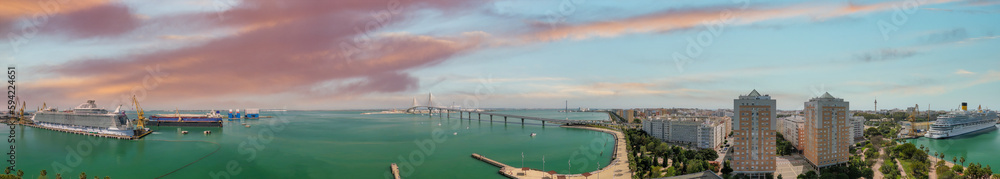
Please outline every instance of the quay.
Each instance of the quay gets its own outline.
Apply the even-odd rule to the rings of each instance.
[[[133,136],[117,135],[106,134],[90,133],[86,132],[69,130],[53,128],[50,128],[34,124],[29,124],[25,123],[27,124],[19,124],[21,125],[38,128],[42,129],[46,129],[56,131],[83,135],[92,136],[111,138],[119,139],[132,140],[137,140],[142,138],[146,136],[151,133],[152,133],[152,130],[146,131],[144,131],[144,133],[137,135]]]
[[[392,163],[390,167],[394,177],[394,179],[399,179],[401,178],[399,174],[399,170],[397,165],[396,163]]]
[[[624,134],[618,131],[602,128],[583,126],[560,126],[567,128],[574,128],[598,131],[612,134],[615,138],[614,154],[611,163],[599,170],[580,174],[558,174],[554,171],[544,171],[528,168],[516,168],[474,153],[472,157],[500,168],[499,173],[504,176],[509,178],[540,179],[550,178],[571,179],[584,179],[595,175],[600,178],[632,178],[632,172],[628,167],[628,159],[626,151],[626,143],[624,139]]]

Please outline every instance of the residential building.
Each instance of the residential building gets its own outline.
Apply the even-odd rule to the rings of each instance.
[[[643,131],[660,140],[673,143],[690,144],[696,147],[711,149],[717,148],[723,143],[728,130],[724,118],[712,117],[688,117],[666,118],[663,117],[654,119],[646,119],[642,120]]]
[[[802,148],[801,144],[804,143],[804,138],[805,132],[803,129],[805,125],[805,117],[801,116],[791,116],[787,117],[779,118],[779,122],[783,127],[779,129],[785,140],[793,144],[794,147],[801,150]]]
[[[805,126],[806,136],[805,143],[803,149],[804,155],[809,163],[815,167],[820,168],[847,162],[850,155],[847,148],[852,144],[853,140],[850,136],[853,131],[849,128],[850,124],[848,120],[849,102],[839,98],[834,97],[827,92],[821,96],[810,100],[804,103]]]
[[[864,141],[865,139],[863,135],[864,131],[864,126],[865,118],[861,116],[852,116],[851,119],[852,127],[851,125],[852,132],[852,136],[853,144],[859,143]]]
[[[748,175],[755,178],[764,176],[769,173],[774,173],[776,169],[775,159],[776,151],[776,136],[777,118],[776,101],[768,95],[761,95],[754,89],[750,94],[738,96],[740,97],[734,100],[734,112],[735,117],[732,122],[733,140],[733,156],[731,165],[735,173],[740,173]]]

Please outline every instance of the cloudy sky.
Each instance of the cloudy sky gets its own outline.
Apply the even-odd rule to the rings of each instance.
[[[852,102],[851,109],[872,109],[876,97],[880,108],[903,108],[917,104],[939,110],[956,108],[961,101],[1000,109],[1000,0],[827,1],[626,1],[574,0],[553,1],[461,0],[242,0],[188,0],[166,1],[126,0],[0,0],[0,60],[17,68],[17,95],[31,106],[47,105],[68,108],[92,98],[106,109],[123,102],[124,97],[136,95],[146,109],[212,109],[251,108],[329,109],[408,108],[415,97],[424,105],[430,92],[436,104],[486,108],[499,107],[562,108],[566,99],[573,108],[676,107],[731,108],[733,99],[754,89],[777,98],[780,109],[802,109],[802,102],[826,92]]]

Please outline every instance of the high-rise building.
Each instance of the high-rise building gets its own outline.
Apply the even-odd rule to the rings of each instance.
[[[748,175],[752,177],[761,177],[769,173],[774,173],[776,169],[775,159],[776,151],[776,135],[777,121],[776,101],[771,99],[769,95],[761,95],[754,89],[750,94],[738,96],[740,97],[734,100],[734,117],[732,122],[733,140],[733,155],[731,166],[734,170],[734,172]]]
[[[804,155],[809,163],[818,168],[824,167],[847,162],[849,156],[848,147],[853,144],[852,134],[853,130],[848,126],[851,126],[848,115],[849,107],[849,102],[834,97],[828,93],[826,93],[820,97],[811,99],[804,103],[804,114],[806,118],[805,134]]]

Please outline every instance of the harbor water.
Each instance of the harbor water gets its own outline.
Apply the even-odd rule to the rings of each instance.
[[[952,157],[966,157],[965,167],[970,163],[981,163],[984,167],[989,164],[992,168],[994,173],[1000,173],[1000,155],[996,155],[996,151],[1000,151],[1000,132],[994,128],[990,130],[943,139],[934,139],[923,137],[915,139],[909,139],[906,141],[912,143],[919,147],[922,145],[929,148],[931,156],[936,152],[947,154],[945,160],[951,161]],[[955,164],[962,164],[960,161]]]
[[[538,121],[528,121],[522,126],[519,119],[510,119],[504,124],[502,117],[494,117],[493,124],[485,114],[482,120],[459,119],[455,112],[449,119],[436,115],[389,114],[361,115],[362,111],[288,111],[284,112],[261,112],[262,116],[276,117],[250,120],[225,121],[224,127],[151,127],[156,132],[140,140],[120,140],[80,135],[20,126],[15,129],[16,169],[23,170],[27,178],[36,178],[41,170],[47,170],[50,179],[60,172],[64,178],[79,176],[82,171],[91,176],[120,178],[391,178],[390,163],[398,163],[402,178],[505,178],[497,174],[498,168],[470,157],[473,152],[516,167],[522,166],[539,169],[543,168],[561,173],[580,173],[592,171],[604,166],[611,160],[614,142],[610,134],[588,130],[563,128],[548,124],[543,127]],[[607,120],[607,113],[560,113],[555,110],[523,110],[519,111],[497,111],[503,113],[560,119]],[[174,112],[147,112],[148,115]],[[203,134],[207,130],[212,134]]]

